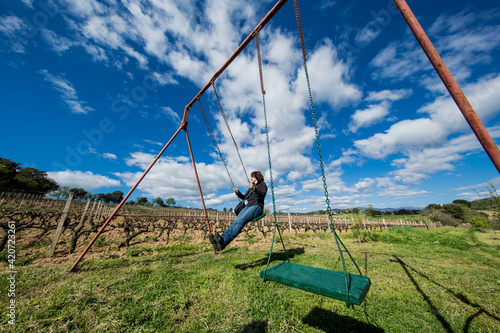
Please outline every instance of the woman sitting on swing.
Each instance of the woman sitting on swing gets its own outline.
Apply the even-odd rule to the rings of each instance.
[[[251,174],[251,181],[249,184],[249,188],[245,194],[242,194],[235,186],[233,189],[237,196],[243,200],[247,200],[247,205],[240,212],[232,223],[221,236],[218,232],[209,234],[209,240],[214,246],[216,251],[221,251],[235,238],[236,238],[246,224],[253,219],[262,215],[264,207],[264,200],[268,190],[262,174],[260,171],[253,171]]]

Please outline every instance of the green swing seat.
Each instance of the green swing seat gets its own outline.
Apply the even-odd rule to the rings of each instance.
[[[348,307],[361,304],[365,298],[371,285],[370,279],[362,275],[356,263],[334,230],[327,187],[326,174],[321,152],[318,127],[314,107],[306,60],[306,53],[300,19],[297,4],[295,8],[303,57],[303,65],[308,88],[311,108],[313,118],[322,176],[330,228],[334,235],[343,265],[343,272],[290,263],[278,225],[274,189],[267,114],[265,102],[265,94],[259,43],[257,33],[257,50],[262,97],[268,153],[269,171],[275,222],[270,252],[265,270],[259,273],[264,282],[268,280],[335,299],[344,301]],[[277,229],[287,260],[269,269],[269,264],[272,256],[276,230]],[[340,243],[349,255],[360,275],[347,273]]]
[[[263,214],[253,219],[253,222],[255,222],[265,217],[266,215],[264,212]]]
[[[364,276],[347,273],[348,290],[346,290],[345,273],[341,272],[286,262],[283,262],[275,266],[260,272],[260,276],[264,281],[268,280],[335,299],[343,301],[347,304],[361,305],[371,285],[370,278]]]

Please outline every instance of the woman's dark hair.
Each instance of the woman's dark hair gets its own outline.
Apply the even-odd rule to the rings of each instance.
[[[255,177],[257,179],[258,183],[260,183],[264,181],[264,178],[261,172],[259,171],[254,171],[251,173],[251,177]]]

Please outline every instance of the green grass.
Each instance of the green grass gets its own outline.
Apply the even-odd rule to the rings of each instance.
[[[500,325],[500,256],[499,239],[493,232],[483,233],[457,228],[442,228],[429,231],[409,228],[392,228],[386,231],[372,231],[365,234],[360,245],[357,237],[341,234],[342,240],[356,260],[363,273],[367,272],[372,281],[371,289],[362,305],[348,310],[342,302],[270,282],[263,283],[258,274],[266,266],[270,237],[264,244],[256,242],[256,235],[240,236],[245,241],[236,246],[231,245],[221,255],[215,256],[208,244],[192,244],[181,238],[176,245],[163,246],[153,245],[129,249],[129,254],[121,258],[113,256],[98,260],[83,260],[76,273],[65,273],[72,263],[48,265],[29,264],[18,268],[16,290],[16,326],[9,325],[5,316],[8,299],[4,290],[8,289],[6,267],[0,273],[0,312],[0,331],[5,332],[423,332],[497,332]],[[337,270],[342,270],[333,235],[305,234],[285,234],[285,244],[292,262]],[[283,256],[280,244],[275,244],[276,253],[270,265],[276,265]]]

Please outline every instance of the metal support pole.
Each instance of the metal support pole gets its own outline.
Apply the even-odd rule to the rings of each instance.
[[[105,228],[126,201],[151,169],[167,148],[178,134],[186,125],[184,121],[179,128],[168,142],[145,171],[139,179],[124,198],[118,205],[111,214],[99,230],[91,241],[77,259],[68,272],[72,272],[83,258],[93,244],[104,230]]]
[[[472,107],[464,94],[448,69],[437,51],[414,15],[405,0],[393,0],[424,51],[453,99],[457,105],[471,128],[496,168],[500,173],[500,152],[497,146],[484,126]]]
[[[209,233],[211,233],[211,229],[209,221],[208,215],[204,201],[204,199],[199,179],[192,149],[188,134],[187,127],[186,127],[184,128],[189,149],[193,167],[195,176],[197,183],[200,195],[203,208]],[[216,254],[215,246],[212,243],[214,254]],[[187,126],[187,122],[186,125]]]

